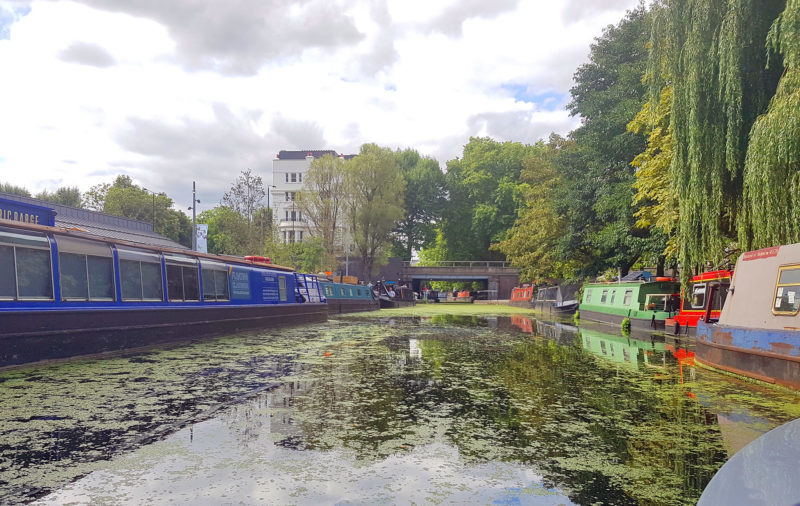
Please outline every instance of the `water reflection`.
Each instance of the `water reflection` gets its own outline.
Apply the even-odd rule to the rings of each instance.
[[[89,475],[47,500],[57,502],[83,497],[114,503],[169,496],[179,501],[312,502],[480,502],[542,499],[583,504],[692,503],[732,450],[722,421],[762,431],[794,416],[795,395],[766,391],[695,367],[685,343],[649,336],[622,336],[560,322],[537,321],[523,316],[486,318],[438,315],[430,318],[344,319],[318,326],[223,339],[144,355],[14,371],[0,375],[3,437],[0,447],[0,502],[12,502],[57,489],[79,476]]]

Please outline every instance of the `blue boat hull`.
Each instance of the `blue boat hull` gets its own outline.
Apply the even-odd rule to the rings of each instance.
[[[697,327],[697,341],[696,358],[703,364],[729,372],[800,390],[800,330],[768,330],[728,326],[717,324],[708,324],[699,320]]]

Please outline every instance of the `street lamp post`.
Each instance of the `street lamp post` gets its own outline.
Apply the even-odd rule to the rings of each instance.
[[[196,217],[196,207],[200,200],[196,198],[196,184],[193,180],[192,199],[192,204],[189,208],[192,212],[192,251],[197,251],[197,240]]]

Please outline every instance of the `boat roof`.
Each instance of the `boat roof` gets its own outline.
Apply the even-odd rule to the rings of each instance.
[[[99,241],[139,249],[183,255],[229,263],[272,268],[291,272],[295,272],[294,268],[272,264],[268,264],[246,260],[241,257],[203,253],[194,251],[181,247],[158,246],[140,243],[91,233],[81,229],[48,226],[24,223],[17,221],[0,219],[0,226],[65,236],[95,241]]]

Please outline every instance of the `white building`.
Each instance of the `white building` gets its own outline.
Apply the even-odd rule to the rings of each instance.
[[[328,154],[337,157],[351,158],[352,156],[339,155],[333,150],[313,150],[293,151],[281,150],[273,161],[273,184],[270,188],[270,203],[273,210],[273,215],[278,225],[280,239],[284,242],[302,242],[311,232],[309,225],[299,210],[295,207],[294,202],[296,194],[303,186],[303,181],[313,160]]]

